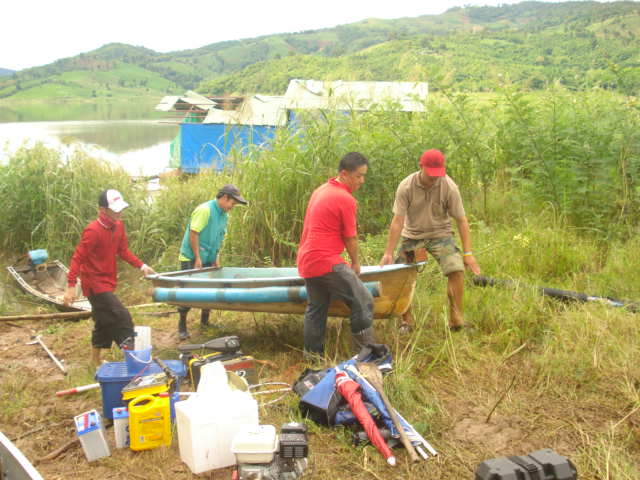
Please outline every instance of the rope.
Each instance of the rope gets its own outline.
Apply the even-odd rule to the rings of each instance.
[[[263,407],[271,405],[280,401],[285,398],[288,393],[292,391],[290,384],[283,382],[265,382],[249,386],[249,392],[255,396],[260,395],[264,395],[282,392],[286,392],[274,399],[263,403],[260,403],[259,406]],[[254,392],[251,391],[261,388],[266,386],[286,386],[286,388],[277,389]]]

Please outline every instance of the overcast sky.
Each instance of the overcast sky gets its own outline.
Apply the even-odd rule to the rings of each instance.
[[[518,1],[418,0],[232,0],[105,0],[98,2],[94,0],[5,0],[0,8],[0,67],[16,70],[50,63],[58,59],[93,50],[107,43],[117,42],[146,47],[161,52],[196,48],[216,42],[271,34],[329,27],[370,18],[398,18],[442,13],[453,6],[513,4]]]

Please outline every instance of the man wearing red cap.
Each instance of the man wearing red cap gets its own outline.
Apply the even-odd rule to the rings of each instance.
[[[401,257],[410,258],[421,245],[437,260],[443,273],[448,278],[447,293],[450,305],[449,318],[449,326],[454,332],[464,328],[463,312],[464,271],[467,267],[476,275],[480,274],[480,268],[472,253],[470,231],[458,187],[446,173],[444,156],[440,150],[432,149],[424,152],[420,159],[420,171],[414,173],[402,180],[397,189],[393,209],[394,216],[391,222],[387,245],[380,265],[393,264],[393,252],[402,236],[402,241],[400,249]],[[413,319],[410,307],[403,315],[402,330],[408,330],[412,328]],[[456,221],[462,245],[462,252],[455,246],[451,217]]]

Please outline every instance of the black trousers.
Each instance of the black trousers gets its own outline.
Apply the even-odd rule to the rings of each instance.
[[[134,332],[134,327],[130,313],[113,292],[105,292],[94,295],[87,296],[92,308],[92,314],[94,322],[94,327],[91,341],[93,347],[109,349],[114,341],[118,346],[129,337],[133,338]]]
[[[337,299],[344,301],[351,310],[350,325],[352,334],[357,334],[372,326],[373,314],[373,299],[372,295],[352,269],[347,265],[343,263],[334,266],[332,271],[324,275],[305,279],[308,297],[308,302],[305,313],[304,322],[304,351],[324,354],[324,341],[329,307],[332,300]]]
[[[193,269],[195,261],[191,260],[189,261],[182,261],[180,266],[181,270],[186,270]],[[189,307],[178,307],[178,311],[180,315],[180,318],[186,318],[187,314],[191,308]],[[210,310],[206,310],[202,309],[202,316],[208,318]],[[213,263],[206,263],[201,266],[206,267],[211,267]]]

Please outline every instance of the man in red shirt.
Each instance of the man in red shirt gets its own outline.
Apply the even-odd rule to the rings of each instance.
[[[117,267],[116,256],[142,271],[144,275],[155,274],[154,270],[139,259],[128,249],[128,242],[123,222],[121,220],[123,210],[129,206],[118,191],[109,188],[101,193],[98,200],[99,208],[98,218],[86,227],[72,257],[68,277],[68,286],[63,300],[66,305],[72,304],[76,296],[76,285],[79,274],[83,292],[91,304],[94,326],[92,334],[92,362],[98,366],[100,362],[100,349],[109,349],[113,341],[118,345],[134,335],[133,321],[129,312],[114,294],[117,282]]]
[[[304,354],[324,355],[324,341],[329,305],[333,298],[343,300],[351,309],[350,319],[352,336],[356,350],[369,343],[374,343],[373,328],[373,298],[358,276],[360,272],[360,264],[358,256],[357,225],[356,221],[357,203],[352,194],[364,183],[368,167],[368,158],[357,152],[350,152],[342,158],[338,167],[338,176],[329,180],[314,191],[307,206],[301,240],[297,257],[298,272],[305,280],[308,298],[304,321]],[[352,262],[350,268],[345,262],[341,255],[345,248]]]

